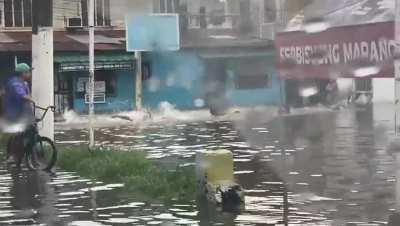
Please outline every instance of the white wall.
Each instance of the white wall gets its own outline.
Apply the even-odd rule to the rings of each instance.
[[[140,15],[153,13],[154,9],[154,5],[152,0],[111,0],[111,21],[113,26],[122,27],[124,27],[124,23],[125,15]]]
[[[153,3],[157,0],[111,0],[110,3],[111,4],[110,8],[111,20],[112,26],[124,28],[124,19],[126,14],[144,14],[153,13],[154,9],[154,5]],[[55,30],[61,30],[65,29],[65,23],[66,19],[74,17],[81,17],[81,0],[53,0],[53,26]],[[4,5],[4,1],[0,1],[0,7],[1,11],[4,12]],[[5,25],[0,24],[0,28]],[[4,18],[1,20],[4,24]],[[5,15],[2,13],[2,18]]]
[[[394,84],[394,78],[375,78],[377,79],[373,79],[373,91],[374,97],[373,101],[376,102],[389,103],[393,103],[394,101],[395,94],[394,89],[395,91]]]
[[[65,27],[65,19],[73,17],[80,17],[81,15],[80,0],[54,0],[53,3],[53,25],[55,29],[64,29]]]
[[[111,25],[116,27],[125,28],[124,19],[126,14],[147,14],[153,12],[153,0],[111,0],[110,3]],[[54,10],[53,16],[54,22],[54,27],[57,29],[64,29],[65,25],[64,18],[75,17],[80,17],[81,15],[80,0],[55,0],[53,4]]]
[[[337,79],[338,91],[338,100],[341,101],[345,100],[352,94],[354,85],[354,80],[349,78],[339,78]]]

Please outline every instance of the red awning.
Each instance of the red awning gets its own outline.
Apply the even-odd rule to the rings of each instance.
[[[280,76],[287,79],[295,79],[318,78],[327,79],[337,77],[394,77],[393,59],[396,46],[394,39],[394,22],[381,22],[377,23],[337,27],[333,27],[322,32],[309,34],[302,31],[286,32],[278,34],[276,38],[277,62],[277,66]]]

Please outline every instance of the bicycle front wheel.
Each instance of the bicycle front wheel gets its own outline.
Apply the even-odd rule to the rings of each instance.
[[[43,170],[47,171],[51,170],[54,166],[57,160],[57,152],[56,148],[54,144],[49,138],[43,137],[39,137],[39,139],[33,144],[32,149],[29,153],[26,154],[26,161],[28,168],[32,169],[33,170]]]

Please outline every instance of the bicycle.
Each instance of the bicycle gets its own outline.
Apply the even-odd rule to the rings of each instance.
[[[54,166],[57,160],[57,150],[53,141],[47,137],[43,137],[39,135],[38,123],[43,121],[45,117],[49,110],[54,112],[55,108],[54,106],[50,106],[45,108],[37,106],[34,102],[33,106],[34,118],[34,122],[23,132],[17,135],[11,136],[8,142],[7,151],[11,150],[14,140],[20,137],[23,142],[23,155],[17,161],[17,166],[19,167],[24,157],[26,162],[27,167],[32,170],[39,170],[50,171]],[[40,118],[36,118],[36,109],[40,109],[44,112]]]

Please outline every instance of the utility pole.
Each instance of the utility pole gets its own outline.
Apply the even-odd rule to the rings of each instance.
[[[136,63],[136,86],[135,93],[136,109],[137,111],[141,111],[142,109],[142,54],[140,51],[136,51],[135,53]]]
[[[399,57],[400,53],[397,45],[395,56],[396,55],[395,60],[394,58],[395,89],[395,106],[396,110],[395,119],[395,131],[397,136],[399,136],[400,134],[400,81],[400,61]],[[400,43],[400,0],[396,0],[395,13],[395,21],[394,25],[395,39],[398,46]]]
[[[32,74],[32,96],[37,105],[45,107],[54,105],[54,72],[53,68],[54,63],[53,58],[53,0],[32,0],[32,65],[33,69]],[[39,127],[40,134],[54,140],[54,113],[50,111],[46,116],[43,122]],[[43,112],[38,111],[37,114],[41,115]]]
[[[400,61],[399,56],[400,52],[399,52],[398,48],[396,48],[394,61],[395,75],[395,133],[398,138],[400,134],[399,125],[400,127]],[[398,46],[400,42],[400,0],[396,0],[395,5],[395,40],[397,44]],[[397,213],[399,213],[400,211],[400,170],[398,169],[397,168],[396,174],[397,178],[396,189],[395,195],[396,193],[396,205]],[[396,158],[396,163],[399,164],[400,162],[400,152],[396,152],[395,156]]]
[[[94,90],[95,84],[94,72],[95,68],[94,61],[94,29],[95,7],[94,0],[89,0],[88,8],[88,14],[89,36],[89,149],[93,149],[95,145],[94,128],[94,124],[93,120],[94,114]]]
[[[400,53],[397,47],[396,49],[394,62],[395,76],[395,130],[397,137],[400,133],[400,83],[400,62],[399,55]],[[395,11],[395,40],[398,46],[400,43],[400,0],[396,0]]]

